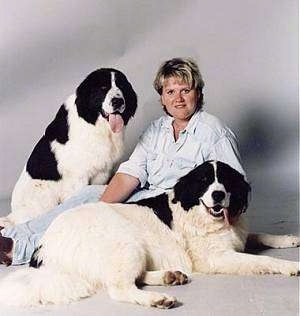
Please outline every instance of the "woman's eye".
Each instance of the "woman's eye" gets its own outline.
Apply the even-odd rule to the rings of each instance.
[[[190,91],[190,89],[185,89],[184,92],[186,94],[188,94]]]
[[[168,96],[169,95],[172,95],[173,94],[173,90],[171,90],[167,91]]]

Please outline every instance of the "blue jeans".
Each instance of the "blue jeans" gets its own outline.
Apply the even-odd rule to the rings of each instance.
[[[40,239],[53,220],[60,214],[67,210],[80,205],[92,202],[98,202],[105,189],[106,185],[89,185],[84,188],[75,195],[65,201],[53,209],[42,215],[34,219],[10,228],[6,228],[1,231],[2,236],[12,238],[14,242],[12,265],[17,265],[24,264],[29,262],[34,251],[37,247]]]

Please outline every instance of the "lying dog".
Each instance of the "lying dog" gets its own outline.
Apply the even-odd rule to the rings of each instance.
[[[11,207],[12,211],[8,217],[0,219],[0,226],[6,226],[27,221],[51,209],[69,197],[89,183],[96,184],[105,184],[111,175],[112,170],[119,161],[123,153],[123,127],[135,113],[137,106],[137,97],[131,85],[124,74],[115,69],[103,68],[91,73],[78,87],[75,94],[70,96],[60,108],[56,116],[47,128],[44,135],[34,148],[20,177],[13,191]]]
[[[129,204],[107,204],[100,202],[80,206],[64,213],[55,219],[41,240],[40,247],[33,256],[31,265],[39,268],[27,268],[14,272],[0,283],[0,302],[4,304],[28,306],[51,303],[66,303],[90,296],[102,286],[106,288],[111,298],[121,301],[162,308],[170,308],[175,304],[176,298],[165,294],[138,289],[136,283],[151,285],[172,285],[183,284],[188,281],[187,275],[193,272],[249,275],[274,273],[290,276],[299,274],[298,263],[265,256],[259,256],[243,253],[247,240],[275,248],[299,246],[299,238],[295,236],[277,236],[262,234],[250,234],[246,231],[241,214],[247,207],[247,199],[250,187],[241,174],[222,162],[210,161],[202,164],[185,176],[181,178],[170,193]]]

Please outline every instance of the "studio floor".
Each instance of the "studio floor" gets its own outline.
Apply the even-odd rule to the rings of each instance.
[[[139,315],[178,315],[197,316],[201,315],[210,316],[232,316],[239,315],[256,316],[260,315],[269,316],[299,316],[299,277],[285,277],[276,275],[256,276],[198,275],[193,275],[190,283],[184,286],[166,287],[151,287],[154,291],[164,292],[177,297],[179,302],[175,308],[168,310],[160,310],[112,301],[104,291],[100,291],[97,295],[66,306],[49,306],[32,309],[20,309],[0,307],[0,316],[54,315],[69,316],[117,315],[119,316],[126,315],[134,316]],[[291,193],[279,187],[272,188],[260,188],[256,193],[256,198],[253,202],[247,214],[250,230],[279,234],[299,234],[299,225],[297,192]],[[299,260],[299,248],[292,249],[270,249],[259,251],[258,255],[268,255],[289,260]],[[0,264],[0,279],[8,273],[21,267],[5,267]],[[0,201],[1,214],[5,214],[8,208],[9,199]],[[271,193],[275,190],[279,190],[283,201],[279,202]],[[289,201],[287,206],[285,201]],[[147,291],[150,287],[145,287]]]

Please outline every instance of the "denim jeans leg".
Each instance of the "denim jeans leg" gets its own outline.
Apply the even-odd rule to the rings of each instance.
[[[97,202],[104,191],[106,186],[104,185],[89,185],[84,188],[75,195],[53,209],[44,214],[43,214],[36,218],[27,222],[20,224],[10,228],[6,228],[1,231],[1,234],[6,237],[12,238],[14,240],[13,257],[12,265],[17,265],[27,263],[29,262],[34,251],[38,245],[40,239],[53,220],[60,214],[70,209],[80,205],[93,202]]]

